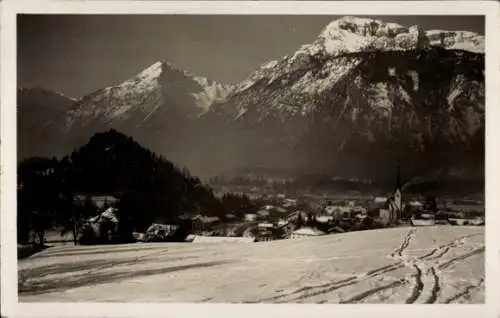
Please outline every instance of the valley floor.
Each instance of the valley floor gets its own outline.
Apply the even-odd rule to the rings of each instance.
[[[357,232],[302,239],[255,243],[155,243],[112,246],[60,246],[48,249],[29,258],[19,261],[19,301],[24,302],[101,302],[171,302],[300,303],[484,303],[484,227],[437,226],[414,228],[399,228]]]

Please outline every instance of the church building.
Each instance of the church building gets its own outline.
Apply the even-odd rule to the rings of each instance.
[[[402,191],[401,181],[400,176],[400,169],[398,165],[397,174],[396,186],[394,191],[385,201],[382,208],[380,208],[379,213],[379,217],[386,223],[392,223],[401,218],[403,214]]]

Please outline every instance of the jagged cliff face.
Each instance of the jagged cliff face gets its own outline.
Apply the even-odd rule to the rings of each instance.
[[[143,144],[198,173],[207,175],[242,166],[281,167],[322,169],[336,175],[364,178],[374,178],[394,172],[394,166],[399,163],[416,175],[441,169],[448,173],[463,173],[474,170],[473,175],[481,175],[484,164],[484,37],[470,32],[430,30],[367,19],[346,17],[328,24],[314,41],[282,59],[266,63],[237,85],[224,85],[194,76],[167,63],[156,63],[133,78],[113,87],[105,88],[78,101],[65,117],[63,126],[70,136],[80,136],[67,144],[84,143],[84,137],[110,126],[131,135]]]

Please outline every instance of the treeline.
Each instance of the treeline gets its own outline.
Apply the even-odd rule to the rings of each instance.
[[[53,158],[28,158],[18,165],[18,241],[27,241],[31,232],[37,234],[39,243],[43,243],[44,232],[54,226],[63,226],[66,230],[76,232],[86,218],[96,215],[97,211],[87,204],[81,205],[74,204],[76,195],[109,195],[118,198],[117,211],[120,222],[119,230],[126,236],[131,235],[132,231],[144,231],[151,223],[160,221],[165,223],[178,224],[182,223],[180,216],[187,213],[223,217],[227,213],[242,213],[253,208],[253,203],[246,196],[227,194],[220,199],[215,196],[211,188],[201,182],[199,178],[191,176],[188,170],[177,167],[173,163],[141,146],[132,139],[114,130],[110,130],[93,136],[88,143],[60,160]]]

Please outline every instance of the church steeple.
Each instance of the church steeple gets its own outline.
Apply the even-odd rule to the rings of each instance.
[[[402,210],[402,201],[401,184],[400,167],[398,164],[397,169],[397,174],[396,187],[394,195],[394,216],[395,218],[399,218],[401,216]]]

